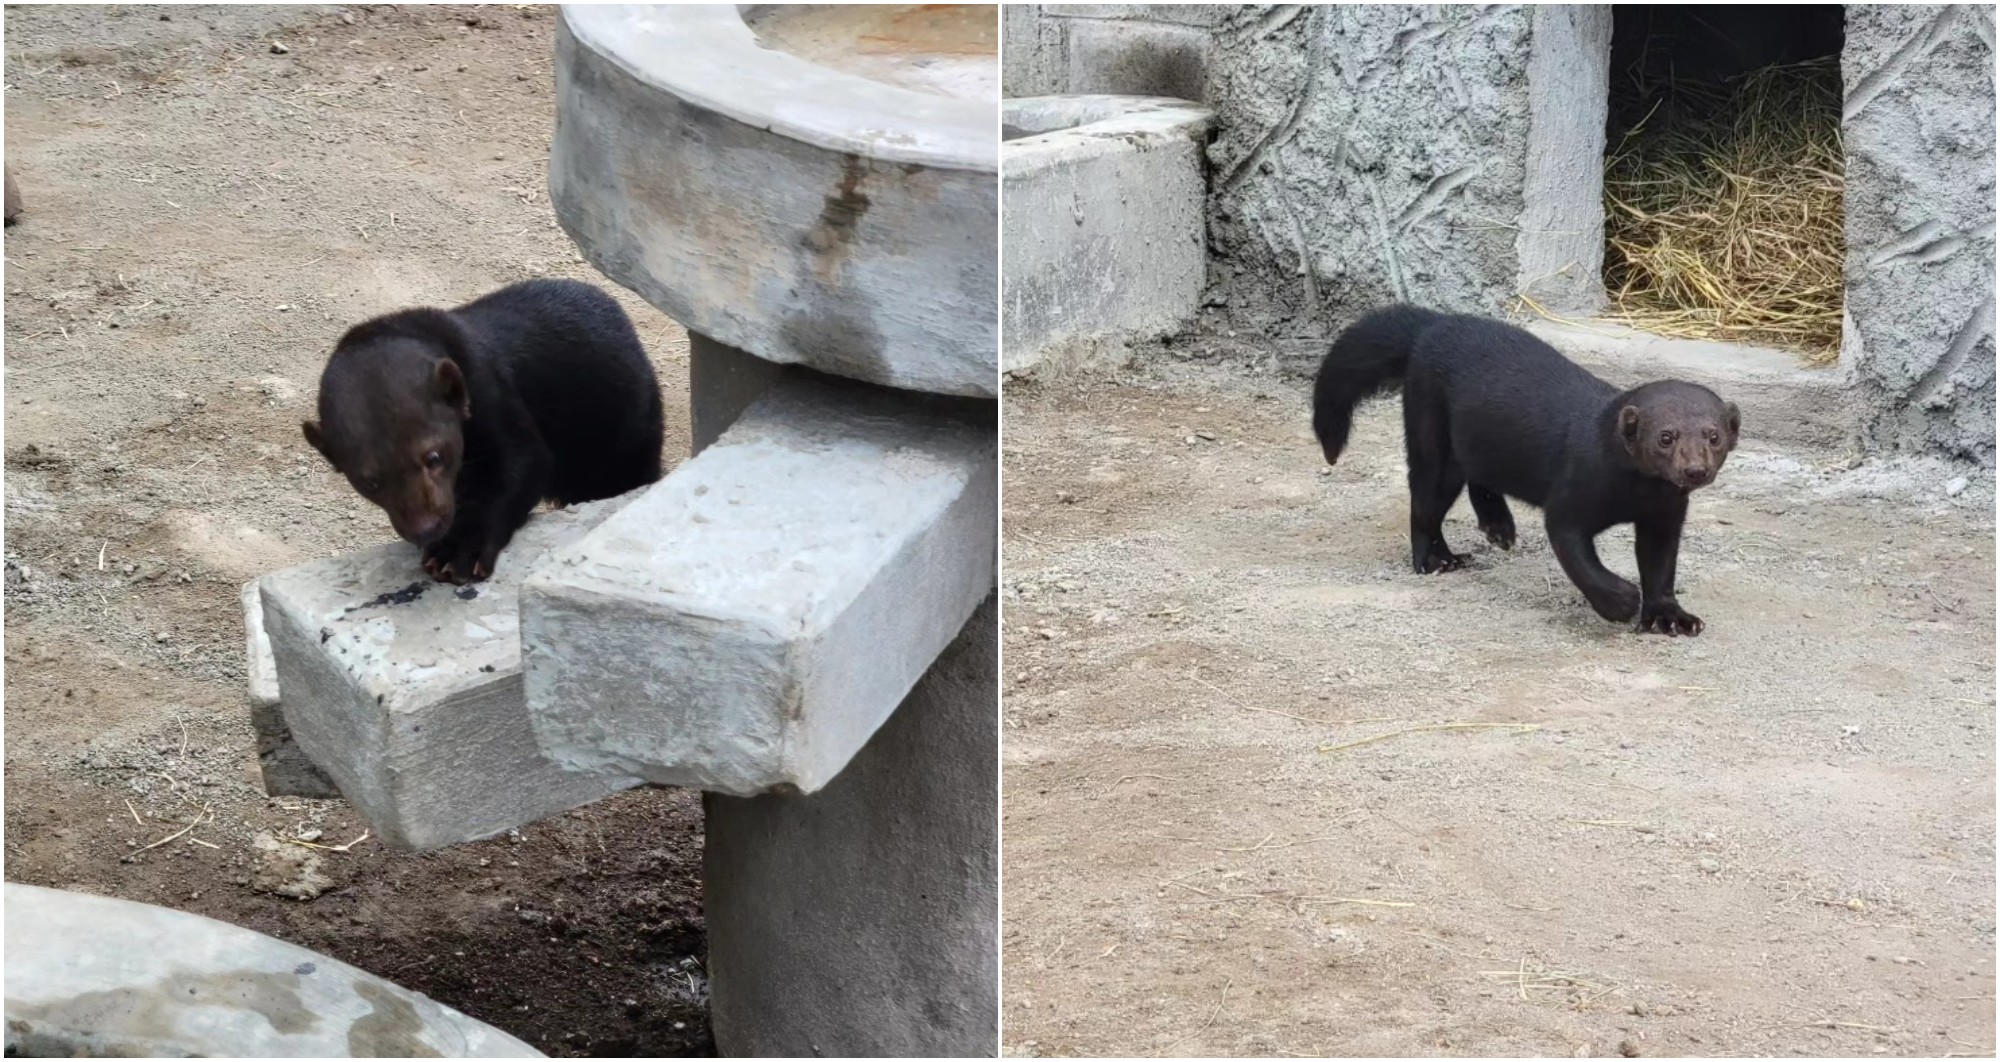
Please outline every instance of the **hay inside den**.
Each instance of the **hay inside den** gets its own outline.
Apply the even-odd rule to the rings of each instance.
[[[1614,121],[1605,168],[1606,290],[1615,316],[1642,330],[1671,336],[1751,343],[1797,350],[1812,364],[1829,364],[1839,353],[1844,286],[1843,153],[1841,138],[1841,77],[1837,55],[1767,67],[1718,82],[1645,78],[1626,99],[1629,113]]]

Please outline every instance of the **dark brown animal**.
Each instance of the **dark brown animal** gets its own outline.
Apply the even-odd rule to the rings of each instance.
[[[1689,493],[1713,481],[1740,436],[1739,410],[1702,386],[1669,379],[1621,391],[1584,370],[1531,334],[1500,321],[1398,306],[1369,314],[1337,338],[1319,371],[1314,394],[1314,426],[1327,462],[1334,463],[1346,445],[1354,408],[1363,398],[1401,383],[1409,469],[1412,567],[1420,574],[1455,570],[1466,561],[1443,540],[1442,522],[1462,491],[1468,493],[1480,530],[1494,545],[1511,550],[1517,538],[1509,497],[1543,508],[1551,548],[1565,572],[1601,617],[1669,635],[1699,635],[1704,623],[1677,603],[1676,564]],[[1634,524],[1640,587],[1606,570],[1595,550],[1594,538],[1622,522]]]
[[[512,285],[452,311],[413,308],[358,324],[341,338],[322,375],[318,403],[320,421],[303,423],[304,436],[363,496],[383,508],[398,535],[421,546],[425,570],[446,583],[483,580],[492,574],[501,552],[538,502],[577,503],[612,497],[660,478],[663,416],[657,381],[629,319],[613,299],[589,285],[567,280],[538,280]]]

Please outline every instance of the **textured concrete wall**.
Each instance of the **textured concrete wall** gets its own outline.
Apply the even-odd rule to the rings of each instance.
[[[1865,409],[1864,435],[1877,450],[1936,453],[1993,463],[1995,402],[1995,129],[1993,9],[1968,5],[1848,5],[1844,65],[1848,322],[1841,357],[1851,366]]]
[[[1213,296],[1242,327],[1280,337],[1323,338],[1363,311],[1400,298],[1467,311],[1499,311],[1527,278],[1553,284],[1551,298],[1573,307],[1593,294],[1601,255],[1601,225],[1546,224],[1596,193],[1576,190],[1568,178],[1601,167],[1604,99],[1576,108],[1554,93],[1539,101],[1530,91],[1530,64],[1563,72],[1562,89],[1603,84],[1609,16],[1594,8],[1542,11],[1524,7],[1247,6],[1203,9],[1199,28],[1170,5],[1131,7],[1122,21],[1064,6],[1009,14],[1008,51],[1005,89],[1154,91],[1160,79],[1198,82],[1219,126],[1212,144],[1209,216]],[[1199,76],[1173,74],[1174,63],[1140,61],[1161,54],[1132,26],[1153,23],[1207,36]],[[1108,58],[1117,39],[1127,41],[1123,58]]]
[[[1164,84],[1198,85],[1219,126],[1210,154],[1209,295],[1223,326],[1260,337],[1290,370],[1308,372],[1327,338],[1365,311],[1398,298],[1466,312],[1500,313],[1524,290],[1555,310],[1584,315],[1601,302],[1601,181],[1610,6],[1245,5],[1189,11],[1178,5],[1023,5],[1006,8],[1003,88],[1009,95],[1161,91]],[[1994,463],[1994,125],[1992,9],[1973,5],[1848,5],[1845,54],[1849,321],[1839,375],[1798,383],[1817,410],[1842,380],[1854,433],[1876,452],[1929,454]],[[1169,50],[1143,26],[1166,28],[1181,45]]]

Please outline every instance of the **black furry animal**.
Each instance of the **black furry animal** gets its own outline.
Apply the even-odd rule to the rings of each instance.
[[[302,424],[305,437],[363,496],[385,509],[398,535],[421,546],[424,569],[442,582],[473,582],[492,575],[498,555],[541,499],[563,505],[611,497],[656,481],[661,474],[662,404],[655,375],[630,320],[610,296],[586,284],[565,280],[531,280],[506,287],[454,310],[408,309],[356,325],[342,337],[321,374],[317,421]]]
[[[1658,381],[1620,392],[1522,329],[1494,320],[1395,306],[1369,314],[1338,337],[1318,372],[1314,394],[1314,429],[1329,464],[1336,462],[1347,442],[1354,408],[1365,398],[1401,382],[1411,497],[1412,566],[1421,574],[1454,570],[1465,562],[1442,539],[1442,520],[1466,489],[1481,532],[1501,549],[1512,549],[1517,531],[1506,497],[1543,508],[1551,548],[1567,575],[1603,618],[1670,635],[1701,633],[1703,621],[1681,608],[1676,598],[1675,570],[1689,493],[1713,480],[1740,436],[1740,411],[1704,387],[1679,381]],[[1634,524],[1640,588],[1607,570],[1595,552],[1594,536],[1622,522]]]

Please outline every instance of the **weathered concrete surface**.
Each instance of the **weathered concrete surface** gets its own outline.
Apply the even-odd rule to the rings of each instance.
[[[747,799],[708,794],[704,886],[712,986],[710,1021],[723,1054],[760,1056],[993,1056],[997,1037],[997,605],[990,596],[892,716],[836,780],[812,796],[770,795]]]
[[[1221,22],[1227,5],[1187,4],[1007,4],[1003,8],[1002,90],[1006,97],[1028,97],[1079,93],[1160,96],[1199,101],[1206,97],[1206,63],[1212,39],[1208,29]]]
[[[1560,314],[1588,314],[1605,304],[1602,276],[1605,247],[1602,198],[1613,13],[1609,5],[1533,5],[1531,47],[1526,76],[1529,99],[1528,139],[1516,248],[1518,258],[1516,288]]]
[[[1211,103],[1220,128],[1210,155],[1214,171],[1211,241],[1218,255],[1240,269],[1219,274],[1231,314],[1291,323],[1296,331],[1325,336],[1364,311],[1399,299],[1459,311],[1497,313],[1513,295],[1522,271],[1518,225],[1524,215],[1529,145],[1536,143],[1528,80],[1537,22],[1532,7],[1311,6],[1259,36],[1255,23],[1269,13],[1245,10],[1232,16],[1240,46],[1215,50],[1210,61]]]
[[[1846,159],[1847,315],[1841,361],[1853,366],[1865,409],[1865,438],[1878,450],[1934,453],[1992,464],[1994,456],[1995,380],[1995,129],[1993,11],[1986,5],[1848,5],[1842,68]]]
[[[257,746],[262,783],[268,796],[339,797],[338,789],[297,746],[284,719],[275,663],[264,624],[262,602],[256,581],[243,585],[240,595],[245,617],[249,709]]]
[[[1179,330],[1194,317],[1206,279],[1203,143],[1212,122],[1208,111],[1180,100],[1124,96],[1068,96],[1007,100],[1002,119],[1013,137],[1003,145],[1003,240],[1006,250],[1001,299],[1007,323],[1001,366],[1007,372],[1027,371],[1071,344],[1108,337],[1152,338]]]
[[[746,408],[786,374],[787,366],[761,359],[697,333],[690,333],[689,393],[690,401],[691,449],[695,455],[709,447],[738,419]]]
[[[261,580],[266,625],[285,702],[285,718],[298,745],[389,844],[420,849],[485,837],[583,804],[637,783],[636,778],[568,773],[545,758],[536,745],[522,696],[518,610],[520,582],[537,557],[582,537],[635,498],[636,494],[535,516],[514,538],[489,581],[460,589],[433,581],[420,568],[416,547],[400,542],[299,566]]]
[[[1851,387],[1844,372],[1803,368],[1794,353],[1752,346],[1662,337],[1598,321],[1579,326],[1536,319],[1521,322],[1525,328],[1592,372],[1621,388],[1664,378],[1682,379],[1709,387],[1742,409],[1744,439],[1760,445],[1774,442],[1839,450],[1856,450],[1859,442]]]
[[[550,163],[551,196],[560,222],[593,264],[696,332],[763,358],[900,388],[985,398],[996,394],[997,378],[997,104],[915,92],[814,65],[759,45],[732,5],[636,6],[565,7],[557,40],[558,115]]]
[[[7,1057],[544,1057],[525,1043],[447,1007],[329,957],[238,927],[178,910],[9,882],[5,886],[5,1048]]]
[[[527,701],[541,748],[565,767],[744,795],[780,788],[810,793],[826,785],[868,740],[994,585],[997,465],[991,403],[935,400],[798,372],[779,382],[748,408],[720,439],[591,533],[551,551],[522,586],[521,617]]]

